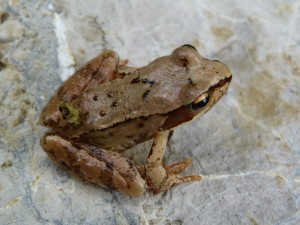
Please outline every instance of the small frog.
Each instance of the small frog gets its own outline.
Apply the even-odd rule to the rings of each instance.
[[[74,75],[64,82],[42,112],[38,123],[49,128],[53,129],[41,139],[41,145],[51,159],[67,167],[74,173],[86,181],[136,197],[144,193],[145,189],[149,188],[156,192],[165,191],[178,184],[189,181],[201,180],[201,176],[194,175],[181,177],[177,176],[193,161],[189,159],[164,168],[162,161],[167,143],[172,133],[175,128],[204,114],[224,95],[231,81],[231,72],[227,66],[218,61],[203,58],[192,45],[184,45],[175,49],[171,55],[158,58],[146,66],[139,68],[126,67],[127,60],[119,61],[119,57],[114,51],[106,50],[78,70]],[[146,164],[140,167],[120,153],[125,150],[150,139],[154,139]]]

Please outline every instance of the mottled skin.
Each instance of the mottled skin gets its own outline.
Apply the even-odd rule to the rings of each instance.
[[[90,181],[103,187],[110,188],[134,196],[140,196],[145,190],[147,186],[156,192],[166,190],[175,185],[189,180],[201,180],[201,176],[194,176],[178,177],[177,174],[190,164],[191,160],[184,161],[165,168],[162,165],[163,156],[170,133],[174,128],[204,114],[223,96],[227,89],[231,80],[231,73],[228,67],[220,62],[204,59],[193,46],[185,45],[174,50],[171,55],[158,58],[146,66],[139,68],[130,68],[120,64],[116,52],[107,50],[86,64],[63,84],[45,108],[40,117],[40,124],[52,128],[52,131],[44,136],[41,141],[42,146],[51,159],[64,165],[83,179]],[[128,159],[120,154],[119,152],[153,138],[154,140],[146,165],[139,169]],[[71,118],[72,112],[77,114]]]

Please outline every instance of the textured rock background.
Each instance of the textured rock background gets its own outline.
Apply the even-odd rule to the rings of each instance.
[[[300,223],[300,55],[300,2],[291,0],[239,1],[232,0],[182,1],[137,1],[104,1],[88,0],[82,1],[0,0],[0,172],[0,224],[165,224],[258,224],[295,225]],[[36,125],[39,113],[62,81],[80,66],[106,48],[116,50],[123,59],[129,58],[131,66],[141,66],[162,55],[168,54],[176,47],[186,43],[194,44],[204,57],[218,59],[231,67],[234,75],[232,84],[227,95],[205,116],[176,130],[166,156],[166,165],[192,156],[195,160],[185,173],[204,175],[204,180],[179,186],[167,192],[156,195],[148,192],[141,198],[135,199],[82,182],[69,174],[49,159],[39,145],[39,139],[46,129]],[[135,147],[131,157],[144,163],[151,142]]]

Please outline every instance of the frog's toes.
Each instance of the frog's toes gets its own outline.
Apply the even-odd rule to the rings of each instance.
[[[168,176],[164,183],[162,185],[159,191],[157,192],[162,191],[167,190],[173,187],[186,182],[194,181],[198,181],[202,180],[202,176],[198,175],[191,175],[182,177],[178,177],[177,175],[173,173],[174,174],[168,174]],[[154,191],[156,192],[158,191]]]
[[[192,175],[181,177],[176,176],[180,173],[188,166],[192,163],[192,158],[173,164],[167,167],[165,167],[166,173],[167,171],[168,177],[164,185],[166,187],[171,187],[185,182],[194,181],[198,181],[202,180],[202,176],[198,175]]]
[[[192,163],[193,160],[191,158],[189,159],[188,159],[184,161],[178,162],[169,166],[165,167],[166,170],[168,174],[175,174],[175,175],[180,173],[181,172],[188,166]]]

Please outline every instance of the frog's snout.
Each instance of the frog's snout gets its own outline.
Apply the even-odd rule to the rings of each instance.
[[[222,74],[222,75],[226,81],[230,83],[232,78],[232,73],[230,69],[227,65],[223,63],[218,60],[211,60],[217,63],[219,68],[219,70]]]

